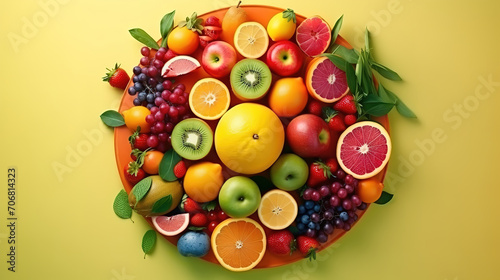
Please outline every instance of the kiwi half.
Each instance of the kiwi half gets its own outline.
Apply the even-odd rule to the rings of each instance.
[[[230,83],[234,94],[240,99],[244,101],[255,100],[262,98],[270,88],[272,80],[272,75],[268,66],[263,62],[257,59],[243,59],[236,63],[230,74]]]
[[[213,143],[213,132],[209,125],[204,121],[198,118],[188,118],[175,125],[171,135],[171,141],[172,147],[177,154],[186,159],[193,160],[197,160],[206,156],[211,150]]]

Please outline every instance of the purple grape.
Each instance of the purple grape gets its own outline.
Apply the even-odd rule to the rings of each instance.
[[[341,187],[342,189],[342,184],[338,182],[334,182],[330,187],[330,192],[333,194],[337,194],[338,191]]]
[[[331,195],[329,202],[330,206],[335,207],[339,206],[341,202],[341,199],[336,195],[332,196]]]
[[[142,68],[140,66],[137,66],[133,67],[133,74],[137,76],[141,73],[142,73]]]
[[[351,210],[353,206],[352,203],[353,202],[349,199],[344,199],[342,202],[342,207],[346,210]]]
[[[351,198],[351,200],[354,206],[356,207],[360,207],[362,203],[362,202],[358,195],[352,195]]]
[[[316,202],[320,200],[321,199],[321,195],[320,194],[317,190],[313,190],[312,194],[311,195],[311,200]]]
[[[313,238],[316,236],[316,231],[317,230],[308,228],[306,232],[306,236]]]
[[[326,210],[323,214],[323,218],[326,220],[332,220],[334,218],[334,214],[332,210],[328,209],[330,210]]]
[[[342,188],[337,192],[338,197],[341,199],[343,199],[347,197],[348,193],[346,189]]]
[[[317,223],[320,221],[320,215],[317,213],[312,213],[310,217],[312,222]]]
[[[303,195],[303,199],[306,200],[311,200],[311,196],[313,191],[315,190],[311,188],[306,188],[308,189],[304,190]]]
[[[334,230],[334,226],[330,223],[328,222],[324,224],[322,228],[323,232],[329,235],[330,234],[332,234]]]
[[[323,243],[327,242],[328,238],[328,235],[325,233],[321,231],[320,231],[317,236],[316,239],[319,243]]]
[[[336,178],[340,180],[344,180],[344,179],[346,175],[346,174],[342,169],[338,169],[335,173]]]
[[[322,197],[322,198],[327,196],[330,195],[330,189],[328,185],[322,185],[319,189],[320,196]]]
[[[346,190],[348,194],[350,194],[354,192],[354,187],[352,185],[348,184],[347,183],[344,187]]]

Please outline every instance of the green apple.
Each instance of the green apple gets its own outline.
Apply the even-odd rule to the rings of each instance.
[[[241,218],[249,216],[257,210],[261,199],[261,194],[258,186],[254,181],[247,177],[241,176],[234,176],[225,181],[220,190],[219,195],[219,204],[222,210],[229,216],[235,218]]]
[[[281,155],[275,163],[271,166],[270,173],[271,180],[274,185],[278,188],[287,191],[291,191],[296,190],[303,186],[306,182],[309,174],[309,169],[307,164],[304,159],[295,154],[289,153]]]

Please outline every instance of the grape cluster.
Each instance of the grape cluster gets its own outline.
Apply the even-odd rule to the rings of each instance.
[[[132,79],[134,84],[128,89],[128,93],[135,97],[132,103],[136,106],[145,106],[150,110],[151,114],[146,117],[146,122],[151,125],[151,132],[147,142],[148,146],[161,151],[166,149],[169,142],[171,133],[175,125],[180,121],[189,117],[190,115],[188,100],[189,93],[185,91],[185,85],[180,83],[174,85],[172,81],[161,76],[161,70],[166,62],[176,55],[164,48],[159,48],[154,54],[149,47],[143,47],[140,52],[143,56],[140,60],[140,66],[134,66],[133,71],[134,75]]]
[[[362,202],[356,192],[358,183],[357,179],[345,173],[341,168],[334,173],[335,179],[328,183],[315,188],[306,188],[302,195],[304,202],[299,207],[296,225],[300,234],[304,234],[310,237],[314,237],[318,242],[323,243],[328,240],[328,236],[334,232],[334,229],[349,231],[358,218],[357,210],[366,210],[367,204]],[[314,211],[307,209],[312,206]]]

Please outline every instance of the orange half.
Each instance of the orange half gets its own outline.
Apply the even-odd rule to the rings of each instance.
[[[195,83],[189,95],[189,105],[193,113],[200,118],[207,120],[217,120],[227,111],[230,105],[230,94],[228,88],[223,82],[213,78],[204,78]]]
[[[216,258],[223,267],[232,271],[246,271],[250,270],[260,262],[264,255],[266,250],[266,236],[263,228],[255,221],[249,218],[228,218],[219,224],[214,230],[211,237],[211,243],[212,249]]]

